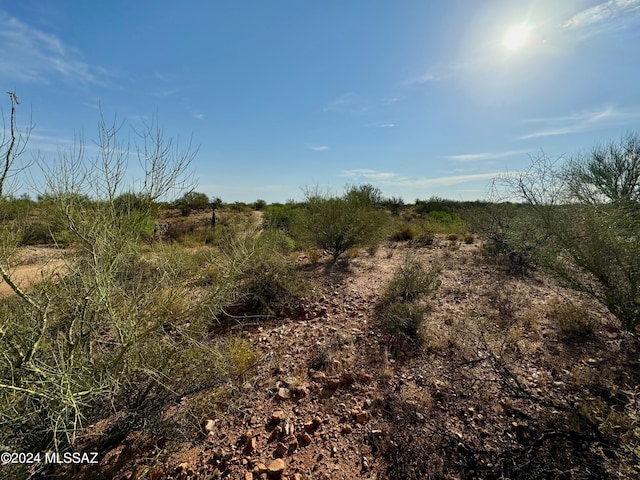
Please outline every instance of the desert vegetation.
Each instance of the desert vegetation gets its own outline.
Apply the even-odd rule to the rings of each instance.
[[[640,209],[640,140],[632,134],[605,146],[599,146],[560,165],[540,156],[525,175],[501,178],[511,201],[457,202],[436,198],[406,203],[402,198],[386,198],[375,185],[347,185],[341,194],[307,187],[303,201],[227,203],[198,192],[188,170],[196,149],[175,145],[153,122],[130,143],[124,124],[101,121],[95,159],[80,146],[52,161],[23,162],[28,134],[15,126],[14,97],[0,153],[0,275],[7,290],[0,299],[0,448],[1,452],[99,451],[99,465],[1,465],[0,478],[209,478],[636,478],[640,473],[640,443],[637,327],[640,320]],[[23,169],[40,168],[44,179],[35,198],[12,196]],[[130,157],[139,161],[145,177],[134,183],[127,181]],[[35,266],[35,277],[20,274],[27,266]]]

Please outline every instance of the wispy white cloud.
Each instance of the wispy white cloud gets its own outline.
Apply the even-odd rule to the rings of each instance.
[[[475,153],[465,154],[449,155],[444,157],[456,161],[465,162],[469,161],[486,160],[500,159],[523,154],[528,153],[528,150],[510,150],[512,151],[494,152],[489,152]]]
[[[152,96],[158,98],[165,99],[173,96],[186,90],[188,88],[184,86],[177,87],[172,87],[162,88],[155,91],[151,93]]]
[[[328,102],[323,109],[324,112],[332,112],[354,114],[362,114],[368,111],[368,108],[363,100],[359,95],[352,92],[349,92],[338,97]]]
[[[75,139],[64,136],[60,136],[34,133],[32,132],[29,137],[29,141],[28,146],[30,150],[46,152],[57,152],[61,149],[65,150],[78,145],[79,143],[79,139]]]
[[[167,75],[159,72],[154,72],[154,74],[153,75],[156,80],[166,83],[168,83],[170,80]]]
[[[308,145],[310,144],[306,145],[306,148],[313,151],[325,151],[329,149],[329,147],[325,145]]]
[[[640,110],[624,109],[615,108],[614,106],[609,105],[597,110],[582,111],[566,116],[558,117],[529,119],[527,123],[542,123],[547,125],[546,128],[528,133],[517,138],[521,140],[549,136],[555,136],[582,132],[602,126],[640,118]]]
[[[194,119],[200,120],[204,119],[204,114],[200,113],[196,113],[192,115]]]
[[[564,28],[571,29],[596,25],[611,21],[630,14],[640,14],[640,0],[610,0],[580,11],[563,24]]]
[[[81,52],[76,48],[66,45],[57,37],[39,30],[11,16],[4,12],[0,11],[0,72],[0,76],[5,82],[48,83],[55,77],[59,77],[71,82],[84,84],[105,85],[105,77],[109,77],[109,72],[105,69],[90,64],[83,60]]]
[[[379,128],[394,128],[396,125],[393,123],[384,123],[379,125],[378,124]]]
[[[388,172],[379,172],[375,170],[369,169],[353,169],[351,170],[343,170],[338,176],[342,177],[346,177],[363,179],[367,180],[386,181],[395,179],[400,177],[396,173]]]
[[[493,179],[502,174],[502,172],[479,173],[463,175],[457,175],[429,178],[420,177],[414,178],[404,176],[391,172],[380,172],[370,169],[353,169],[351,170],[344,170],[338,175],[341,177],[348,177],[356,180],[372,181],[383,186],[412,188],[410,187],[444,187],[476,181]]]
[[[411,87],[440,82],[449,80],[455,77],[463,77],[470,74],[473,71],[495,61],[495,54],[485,52],[476,54],[472,57],[459,59],[447,64],[432,67],[422,74],[408,78],[399,84],[404,87]]]
[[[409,78],[402,82],[402,85],[406,86],[423,85],[429,83],[442,81],[451,78],[454,74],[456,69],[455,67],[451,67],[441,71],[429,71],[424,73],[420,75]]]

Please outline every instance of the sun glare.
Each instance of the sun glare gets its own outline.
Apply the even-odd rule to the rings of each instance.
[[[521,48],[527,44],[530,37],[531,27],[526,23],[524,23],[513,27],[508,30],[505,35],[503,40],[503,44],[506,49],[510,51],[515,51]]]

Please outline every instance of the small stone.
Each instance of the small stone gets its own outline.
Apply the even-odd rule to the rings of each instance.
[[[316,427],[313,421],[309,421],[304,424],[304,430],[308,432],[311,432],[315,430],[316,428]]]
[[[304,432],[297,436],[299,445],[304,446],[302,447],[307,446],[312,442],[312,438],[308,433]]]
[[[245,472],[244,479],[247,480],[253,480],[253,476],[252,472]]]
[[[369,418],[369,414],[365,411],[360,411],[362,412],[356,412],[354,416],[355,418],[356,423],[361,424],[363,424],[367,422]]]
[[[292,480],[302,480],[302,475],[298,473],[297,473],[293,475]]]
[[[245,451],[248,453],[253,453],[257,450],[257,445],[256,438],[252,437],[253,438],[248,439],[245,446]]]
[[[288,450],[287,446],[280,442],[276,445],[276,448],[274,452],[274,455],[279,458],[279,457],[283,457],[287,452]]]
[[[353,432],[353,430],[351,426],[347,424],[346,424],[342,426],[341,430],[343,434],[349,434]]]
[[[298,449],[299,445],[297,440],[295,439],[297,438],[292,438],[289,442],[288,449],[288,453],[291,454],[295,452]]]
[[[276,426],[278,427],[275,427],[270,436],[268,440],[268,443],[270,443],[277,440],[278,439],[282,436],[282,429],[280,426]]]
[[[296,395],[300,397],[304,397],[308,396],[309,392],[309,388],[307,384],[301,383],[302,384],[297,384],[294,386],[290,388],[291,392]]]
[[[285,420],[284,429],[284,434],[287,436],[291,436],[294,434],[295,428],[293,422],[288,421],[288,420],[289,419]]]
[[[216,422],[214,420],[210,419],[206,419],[203,423],[203,430],[209,435],[213,434],[215,431],[215,426]]]
[[[271,416],[271,420],[270,420],[272,424],[278,424],[282,421],[287,417],[284,411],[282,410],[278,410],[274,412],[273,412]]]
[[[276,459],[267,466],[267,473],[274,478],[280,478],[285,470],[286,466],[284,461],[281,459]]]
[[[278,389],[278,392],[276,396],[278,400],[282,400],[281,401],[290,399],[291,397],[291,392],[286,388],[282,387]]]
[[[254,467],[253,472],[255,475],[259,475],[267,472],[267,466],[263,463],[259,463]]]
[[[316,428],[318,428],[323,422],[321,418],[322,417],[317,416],[313,418],[313,423]]]

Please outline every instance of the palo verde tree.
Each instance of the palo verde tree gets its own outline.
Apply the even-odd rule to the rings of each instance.
[[[543,155],[535,159],[528,172],[505,180],[514,193],[527,202],[532,208],[531,222],[526,225],[528,238],[538,237],[533,254],[536,262],[567,285],[584,292],[600,301],[618,318],[625,329],[635,329],[640,322],[640,139],[637,134],[629,134],[619,141],[597,146],[586,153],[573,157],[563,164],[550,161]]]
[[[22,289],[12,275],[17,237],[10,222],[0,223],[0,275],[16,295],[0,301],[0,421],[0,451],[53,448],[58,451],[68,448],[96,405],[110,403],[124,391],[130,392],[126,397],[142,399],[158,381],[161,367],[150,360],[152,351],[168,366],[177,363],[175,355],[179,348],[167,349],[167,345],[148,343],[160,341],[155,334],[161,329],[161,315],[153,302],[161,288],[176,284],[170,269],[145,266],[139,249],[142,237],[153,223],[154,204],[160,199],[189,186],[188,167],[196,152],[189,146],[183,150],[165,137],[155,122],[134,131],[132,139],[123,134],[123,124],[105,122],[103,118],[99,125],[96,153],[90,157],[82,142],[69,151],[60,153],[57,159],[37,158],[36,165],[43,169],[44,183],[36,187],[46,202],[47,213],[59,219],[73,246],[73,255],[68,255],[58,278],[43,276],[42,281],[28,289]],[[13,174],[20,136],[15,125],[16,96],[10,94],[12,105],[9,141],[2,144],[3,167],[0,173],[0,192]],[[137,159],[143,173],[139,181],[128,181],[128,165],[131,157]]]

